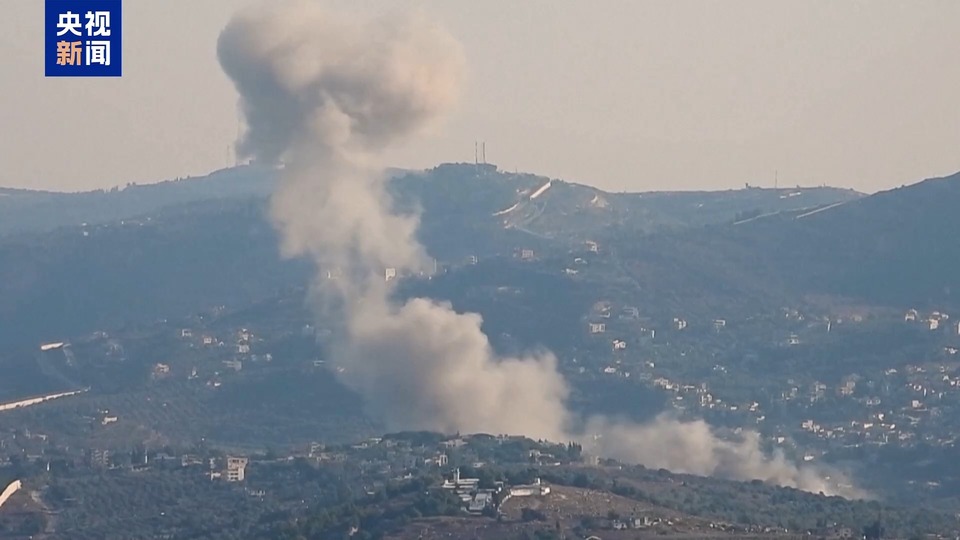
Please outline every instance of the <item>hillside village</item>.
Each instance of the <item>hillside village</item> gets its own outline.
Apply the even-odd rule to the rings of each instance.
[[[578,445],[538,442],[523,438],[486,435],[452,436],[420,432],[391,434],[341,446],[315,442],[283,453],[255,453],[243,457],[200,446],[151,450],[141,447],[129,452],[92,452],[82,459],[48,453],[33,463],[17,463],[22,478],[7,506],[15,510],[0,514],[0,531],[56,531],[68,538],[74,531],[97,535],[120,526],[144,534],[176,536],[195,526],[195,508],[205,508],[210,527],[230,525],[250,533],[281,515],[306,511],[315,505],[328,505],[350,492],[351,507],[404,506],[412,517],[448,516],[448,527],[479,527],[493,531],[520,528],[553,529],[584,538],[591,535],[620,538],[618,531],[632,531],[679,538],[691,535],[725,536],[750,535],[784,539],[810,535],[836,540],[855,537],[871,507],[868,503],[854,503],[854,512],[837,507],[837,513],[802,512],[787,520],[764,517],[744,518],[747,507],[735,501],[729,508],[709,510],[709,505],[690,506],[690,493],[717,498],[739,485],[718,480],[700,484],[696,477],[680,477],[585,456]],[[377,513],[376,521],[331,521],[328,527],[345,527],[356,532],[368,528],[386,527],[395,531],[418,530],[418,522]],[[781,490],[779,497],[796,497],[805,504],[842,504],[840,499]],[[935,515],[908,514],[934,530],[947,531],[949,521]],[[173,489],[184,494],[174,505],[166,499]],[[112,506],[89,506],[95,500],[110,501]],[[18,438],[36,440],[37,434],[21,433]],[[826,515],[836,515],[840,522],[824,521]],[[158,511],[164,520],[152,518]]]
[[[838,462],[849,456],[895,448],[953,448],[956,412],[960,402],[960,325],[945,312],[912,309],[903,313],[888,311],[840,316],[786,308],[764,317],[719,313],[689,317],[685,313],[649,315],[638,306],[598,298],[570,324],[581,329],[573,347],[557,350],[565,375],[577,389],[606,384],[614,398],[634,387],[684,418],[703,418],[734,430],[758,430],[795,461]],[[104,456],[142,444],[145,451],[157,445],[139,434],[146,421],[162,428],[161,440],[184,444],[194,443],[203,434],[217,441],[224,431],[259,432],[257,417],[222,424],[220,409],[186,404],[218,400],[216,396],[280,373],[305,373],[312,377],[329,377],[323,342],[330,333],[291,303],[286,307],[302,317],[292,329],[287,315],[279,325],[274,317],[248,320],[219,307],[188,320],[166,322],[132,335],[99,331],[74,342],[41,344],[35,352],[40,363],[61,372],[61,379],[80,378],[89,386],[105,378],[117,378],[117,368],[135,360],[137,366],[121,384],[147,391],[147,402],[80,394],[59,397],[41,417],[26,416],[43,420],[25,433],[18,426],[16,402],[2,407],[15,415],[0,419],[0,466],[18,459],[41,463],[51,453],[107,463]],[[904,334],[915,356],[890,355],[889,359],[862,366],[830,360],[833,348],[848,346],[848,335],[862,341],[881,334]],[[428,282],[479,264],[475,259],[438,265],[439,276],[399,276],[385,271],[385,278]],[[574,252],[568,257],[584,268],[584,275],[566,279],[587,279],[602,253],[589,243],[582,254]],[[511,264],[541,272],[563,272],[558,261],[532,259],[519,253]],[[743,375],[772,355],[788,361],[745,386]],[[83,430],[65,439],[53,428],[75,414],[59,411],[87,410],[76,418]],[[376,434],[376,426],[361,424],[344,431],[334,430],[333,440]],[[932,479],[914,488],[931,493],[953,478]],[[523,290],[510,286],[497,295],[522,299]],[[792,358],[807,362],[804,372],[792,371]],[[307,436],[304,432],[281,444],[295,444]],[[577,263],[589,253],[595,257],[591,264]],[[266,442],[244,437],[242,445]],[[745,350],[739,365],[729,360]],[[823,356],[819,363],[808,360],[807,355]],[[245,320],[244,326],[233,326],[232,320]]]
[[[832,223],[844,212],[900,208],[894,193],[868,197],[812,189],[750,190],[718,194],[619,196],[553,180],[457,165],[439,167],[425,176],[401,177],[396,189],[430,200],[421,230],[434,260],[432,271],[413,273],[388,266],[378,275],[395,287],[397,297],[426,296],[450,301],[457,310],[481,313],[493,349],[510,354],[542,348],[552,350],[571,389],[569,404],[577,414],[616,414],[642,422],[663,411],[682,419],[706,419],[725,439],[759,431],[767,452],[781,452],[788,459],[848,470],[859,486],[897,504],[943,504],[960,491],[960,470],[952,458],[960,399],[960,317],[948,287],[930,287],[942,276],[923,273],[894,287],[908,302],[877,294],[866,277],[848,295],[826,294],[819,271],[841,276],[816,257],[817,237],[794,236],[791,246],[815,268],[810,278],[787,272],[743,273],[753,255],[722,258],[703,244],[717,243],[736,253],[738,242],[765,242],[764,229],[792,232],[810,223],[837,238]],[[105,278],[87,287],[64,289],[63,307],[38,324],[0,337],[0,473],[38,480],[23,491],[45,504],[55,499],[67,527],[71,497],[52,488],[70,484],[81,491],[105,481],[120,494],[135,475],[187,485],[227,497],[243,494],[241,507],[270,489],[254,486],[259,469],[307,462],[360,473],[362,489],[375,491],[415,469],[430,472],[429,492],[444,493],[421,508],[484,515],[509,498],[507,509],[527,493],[549,498],[564,486],[548,475],[484,480],[478,458],[459,460],[454,449],[429,446],[411,453],[383,436],[385,427],[365,414],[362,399],[342,384],[329,350],[342,321],[315,314],[304,301],[313,270],[302,261],[279,261],[271,226],[263,221],[261,202],[200,203],[116,222],[87,223],[48,233],[53,252],[58,269],[91,263]],[[598,463],[559,459],[551,449],[509,458],[541,469]],[[177,252],[159,261],[135,249],[131,258],[115,259],[123,247],[158,241]],[[0,259],[16,263],[50,256],[0,242]],[[467,206],[449,182],[462,180],[480,192]],[[139,264],[150,269],[152,288],[123,277]],[[22,290],[13,297],[28,314],[44,305]],[[677,204],[679,225],[648,209]],[[636,522],[609,518],[600,529],[613,531]],[[772,201],[786,207],[757,214],[750,206]],[[174,261],[211,260],[184,273]],[[320,268],[319,279],[339,279],[342,269]],[[782,270],[791,252],[765,263]],[[364,457],[367,451],[390,454],[386,461]],[[944,188],[940,180],[913,191]],[[799,530],[767,520],[762,526]],[[862,266],[882,268],[882,257]],[[371,469],[383,473],[368,482]]]

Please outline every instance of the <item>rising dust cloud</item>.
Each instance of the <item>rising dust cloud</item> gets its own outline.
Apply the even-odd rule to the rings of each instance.
[[[721,440],[705,422],[683,422],[662,417],[644,426],[600,417],[582,420],[566,408],[568,388],[550,352],[521,358],[498,358],[481,329],[480,315],[456,313],[449,304],[421,298],[395,304],[382,274],[385,267],[417,272],[426,268],[427,254],[415,237],[417,218],[393,213],[379,158],[385,148],[428,128],[455,104],[465,64],[457,40],[421,15],[397,15],[366,21],[327,11],[309,0],[294,0],[251,8],[236,15],[222,32],[218,44],[219,62],[238,90],[249,129],[240,145],[241,153],[264,163],[283,164],[279,185],[271,201],[272,218],[281,235],[283,255],[312,257],[318,269],[317,311],[335,309],[346,325],[335,344],[334,360],[343,381],[364,396],[371,413],[392,428],[516,434],[559,441],[578,440],[597,454],[675,471],[740,479],[757,479],[816,492],[836,493],[824,470],[793,464],[779,454],[765,455],[754,432],[737,441]],[[320,268],[341,269],[338,279],[321,279]]]

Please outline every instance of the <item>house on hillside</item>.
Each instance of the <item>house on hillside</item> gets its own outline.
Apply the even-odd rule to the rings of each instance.
[[[510,496],[517,497],[544,496],[550,494],[551,490],[550,487],[541,482],[540,478],[536,478],[532,484],[511,486],[509,489]]]
[[[525,261],[530,261],[535,259],[535,251],[532,249],[525,248],[515,251],[515,257]]]
[[[248,459],[243,457],[228,457],[227,462],[226,477],[228,482],[242,482],[245,478],[245,470],[248,463]]]
[[[443,489],[447,489],[457,491],[472,491],[477,489],[480,480],[477,478],[468,478],[460,476],[460,468],[454,469],[453,478],[449,480],[445,479],[441,487]]]

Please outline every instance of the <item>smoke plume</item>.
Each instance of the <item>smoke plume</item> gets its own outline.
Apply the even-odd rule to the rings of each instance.
[[[558,441],[577,439],[600,454],[682,472],[764,480],[815,491],[830,491],[819,470],[798,467],[781,456],[762,453],[756,433],[736,441],[721,440],[702,422],[685,423],[663,418],[642,426],[598,417],[580,422],[566,407],[568,388],[552,354],[546,352],[522,358],[498,358],[482,330],[480,315],[457,313],[449,304],[421,298],[395,303],[382,276],[385,266],[414,272],[425,268],[426,253],[415,237],[417,217],[393,213],[379,159],[384,149],[433,125],[455,103],[464,64],[458,43],[448,34],[419,15],[392,16],[365,22],[330,13],[307,0],[294,0],[248,9],[234,17],[219,37],[218,52],[221,65],[238,89],[248,128],[239,150],[261,162],[282,165],[280,183],[271,201],[272,218],[281,234],[283,255],[312,257],[318,267],[318,310],[335,309],[344,322],[332,355],[341,379],[364,396],[370,412],[392,428],[519,434]],[[320,268],[338,270],[337,279],[320,279]]]

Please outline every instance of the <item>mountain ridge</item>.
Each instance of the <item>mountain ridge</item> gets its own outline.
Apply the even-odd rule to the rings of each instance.
[[[204,176],[172,179],[148,184],[130,183],[123,187],[79,192],[63,192],[0,188],[0,235],[25,232],[47,232],[58,227],[77,225],[83,223],[96,224],[136,217],[158,211],[167,206],[212,200],[254,197],[265,198],[272,192],[273,168],[255,165],[242,165],[214,171]],[[395,180],[403,178],[414,182],[418,179],[442,178],[446,180],[499,179],[514,182],[522,186],[552,182],[564,189],[601,195],[607,198],[677,197],[682,198],[700,195],[745,192],[745,190],[728,190],[717,192],[609,192],[583,184],[573,183],[527,173],[510,173],[498,170],[495,166],[460,163],[447,163],[422,171],[387,169],[386,175]],[[803,188],[833,190],[853,196],[863,196],[853,191],[840,188]],[[501,197],[512,190],[506,189]]]
[[[695,299],[702,305],[771,305],[801,301],[810,294],[847,296],[903,308],[916,304],[956,304],[959,290],[954,232],[959,225],[952,213],[928,211],[912,215],[918,226],[893,227],[893,234],[878,234],[889,213],[898,216],[902,208],[950,207],[960,201],[960,175],[868,197],[818,188],[769,191],[760,188],[716,193],[638,194],[600,208],[590,202],[606,192],[539,176],[499,172],[492,166],[445,164],[429,170],[401,175],[389,183],[398,211],[421,213],[419,236],[430,253],[444,264],[455,265],[471,257],[511,257],[516,250],[530,249],[545,266],[572,264],[571,252],[589,253],[588,241],[600,252],[595,279],[602,283],[626,280],[642,288],[640,298],[666,309],[680,309]],[[0,343],[56,339],[106,326],[180,315],[223,304],[239,305],[305,286],[311,273],[306,261],[280,259],[275,232],[267,219],[265,182],[246,168],[248,175],[240,184],[239,195],[162,206],[136,218],[64,226],[55,231],[0,235]],[[901,253],[908,248],[918,265],[891,267],[890,257]],[[759,204],[776,215],[743,223],[744,215],[758,215]],[[917,230],[933,229],[936,237],[925,243],[916,241]],[[859,209],[876,215],[868,225],[857,226]],[[523,201],[513,218],[495,214]],[[798,211],[836,206],[795,220]],[[224,172],[208,192],[232,180]],[[857,279],[859,269],[870,270],[867,280]],[[890,279],[905,283],[888,291]],[[531,197],[549,181],[551,187]]]

